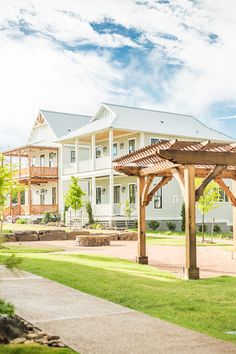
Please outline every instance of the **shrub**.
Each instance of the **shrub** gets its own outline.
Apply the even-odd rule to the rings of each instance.
[[[216,233],[220,233],[221,231],[221,230],[220,226],[216,224],[215,226],[214,224],[213,231]]]
[[[61,219],[61,217],[59,213],[55,213],[45,212],[44,217],[42,221],[43,224],[47,224],[51,222],[59,222]]]
[[[152,230],[156,230],[159,226],[161,224],[157,221],[152,220],[152,221],[149,222],[148,225]]]
[[[98,223],[94,223],[90,225],[90,228],[93,229],[101,229],[102,228],[102,224]]]
[[[27,224],[27,220],[25,219],[17,219],[16,222],[16,224]]]
[[[13,315],[14,313],[14,305],[13,305],[10,303],[8,303],[4,301],[1,298],[0,301],[0,314],[2,314]]]
[[[205,223],[204,225],[204,231],[205,233],[208,229],[208,227]],[[201,231],[202,233],[202,224],[200,224],[198,228],[200,233]]]
[[[92,206],[90,201],[87,201],[85,205],[89,220],[89,225],[94,224],[94,220],[93,215]]]
[[[176,230],[176,224],[173,222],[166,222],[166,225],[169,230],[173,232],[174,231]]]

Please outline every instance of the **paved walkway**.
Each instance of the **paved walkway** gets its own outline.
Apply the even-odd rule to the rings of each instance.
[[[81,354],[179,354],[211,354],[236,353],[236,346],[169,323],[89,295],[54,282],[26,272],[19,272],[12,273],[0,265],[0,298],[5,298],[16,306],[17,313],[35,325],[51,334],[60,335],[63,342]]]

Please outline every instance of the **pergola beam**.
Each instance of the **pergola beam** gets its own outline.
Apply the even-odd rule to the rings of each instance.
[[[196,202],[199,201],[200,197],[202,196],[204,191],[208,184],[220,174],[220,172],[226,168],[226,166],[218,165],[215,166],[215,167],[207,176],[202,182],[196,190],[195,193],[195,198]]]
[[[144,202],[146,206],[148,205],[157,191],[169,182],[172,178],[172,176],[169,177],[165,176],[158,182],[158,183],[148,194],[145,201]]]
[[[157,149],[157,156],[164,159],[168,160],[176,164],[180,164],[203,165],[236,165],[236,154],[231,152],[219,152],[203,151],[199,150],[199,151],[176,150],[169,150]]]

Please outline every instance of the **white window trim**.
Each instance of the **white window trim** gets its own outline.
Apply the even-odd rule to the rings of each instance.
[[[129,187],[130,185],[134,185],[136,190],[137,186],[137,183],[135,182],[132,183],[131,181],[129,184],[128,182],[128,197],[130,203],[130,195],[129,192],[130,191]],[[131,203],[129,204],[136,204],[137,202],[137,192],[135,189],[135,203]]]
[[[114,196],[114,187],[120,187],[120,202],[121,204],[121,192],[122,194],[121,189],[121,184],[113,184],[113,198]],[[119,203],[115,203],[114,201],[114,204],[119,204]]]
[[[163,191],[163,187],[159,188],[162,190],[161,198],[162,198],[161,204],[161,208],[155,208],[154,203],[154,199],[156,192],[153,196],[153,209],[156,209],[154,210],[158,209],[161,210],[159,209],[163,209],[163,198],[164,200],[163,195],[164,195]],[[154,183],[153,187],[156,187],[154,186],[158,184],[156,183]]]
[[[137,140],[135,136],[134,138],[132,138],[128,139],[128,153],[130,153],[129,150],[129,141],[134,140],[135,142],[135,150],[134,151],[138,150],[137,149],[137,147],[136,140]]]

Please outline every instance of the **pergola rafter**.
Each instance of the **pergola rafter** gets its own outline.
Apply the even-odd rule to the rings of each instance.
[[[138,193],[139,197],[138,216],[138,254],[137,261],[144,264],[148,264],[148,258],[146,254],[146,231],[145,208],[150,202],[157,191],[174,177],[177,181],[182,191],[185,203],[186,227],[186,260],[185,275],[187,279],[199,279],[199,269],[197,268],[196,249],[196,227],[195,204],[203,193],[207,185],[213,180],[224,190],[229,200],[233,206],[234,242],[234,247],[236,251],[236,143],[218,143],[207,141],[201,142],[172,140],[150,145],[137,151],[119,158],[115,160],[115,170],[130,176],[137,176],[138,180]],[[223,180],[225,178],[232,179],[232,191],[227,187]],[[154,177],[161,177],[161,180],[150,190]],[[204,178],[197,190],[195,184],[195,178]]]

